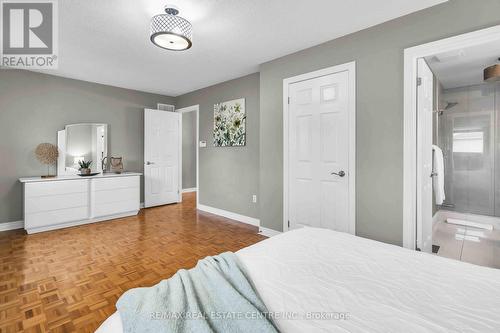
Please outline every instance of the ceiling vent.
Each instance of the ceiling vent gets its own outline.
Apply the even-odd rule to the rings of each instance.
[[[157,103],[157,110],[167,111],[171,112],[175,112],[175,106],[173,105],[163,104],[161,103]]]

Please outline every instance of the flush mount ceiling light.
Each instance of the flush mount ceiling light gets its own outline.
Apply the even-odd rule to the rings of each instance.
[[[489,82],[491,82],[500,81],[500,64],[496,64],[485,69],[484,72],[484,81]],[[499,60],[500,62],[500,57]]]
[[[175,7],[168,4],[165,8],[166,14],[161,14],[157,15],[152,18],[150,27],[151,31],[151,38],[152,43],[159,47],[169,50],[180,51],[189,49],[192,45],[192,26],[190,22],[183,18],[177,15],[179,14],[179,10]]]

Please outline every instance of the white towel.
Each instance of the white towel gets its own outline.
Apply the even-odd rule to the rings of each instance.
[[[442,150],[438,146],[432,145],[433,153],[433,171],[434,175],[433,180],[433,188],[434,188],[436,204],[438,205],[442,205],[445,199],[444,180],[444,158]]]

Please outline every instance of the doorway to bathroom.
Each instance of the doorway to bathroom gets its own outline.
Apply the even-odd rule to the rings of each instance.
[[[499,26],[412,48],[405,51],[405,206],[404,246],[441,256],[486,266],[500,268],[500,33]],[[409,82],[413,74],[415,82]],[[414,206],[409,200],[414,199]]]

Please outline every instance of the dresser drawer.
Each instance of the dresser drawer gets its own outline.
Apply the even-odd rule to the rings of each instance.
[[[88,193],[88,184],[87,180],[60,180],[62,181],[43,182],[29,183],[25,185],[25,194],[26,198],[33,197],[46,196],[61,195],[73,193]]]
[[[113,190],[124,188],[139,188],[140,184],[140,176],[124,176],[122,177],[114,177],[98,179],[92,179],[94,191]]]
[[[96,205],[127,201],[137,201],[139,204],[140,196],[140,188],[122,188],[120,189],[106,190],[96,191],[94,195],[94,201]]]
[[[26,214],[25,219],[25,228],[27,229],[51,226],[59,224],[77,221],[84,220],[88,219],[88,207],[74,207],[76,208],[71,208]]]
[[[133,187],[131,188],[117,188],[109,190],[94,191],[94,198],[93,217],[99,217],[117,214],[121,214],[137,210],[139,210],[140,200],[140,187]]]
[[[97,204],[94,208],[94,217],[97,218],[111,215],[115,215],[127,213],[140,210],[139,204],[139,200],[131,200],[129,201],[125,201],[109,203],[103,203]]]
[[[89,198],[87,192],[82,192],[80,193],[76,193],[60,194],[56,195],[48,194],[49,195],[34,197],[36,196],[27,196],[25,202],[25,210],[26,214],[48,211],[56,210],[79,207],[83,206],[87,207]]]

